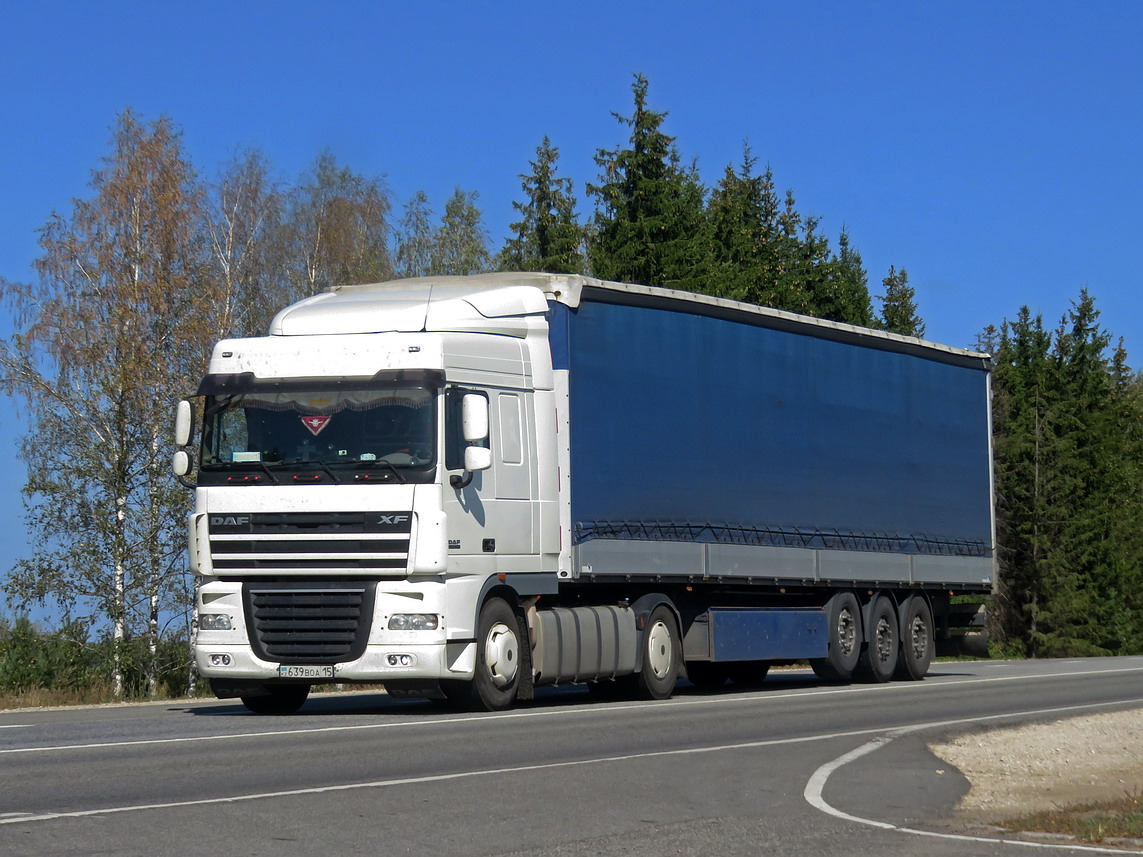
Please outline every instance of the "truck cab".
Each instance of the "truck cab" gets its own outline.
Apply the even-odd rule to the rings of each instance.
[[[314,682],[378,682],[428,692],[442,680],[470,683],[477,663],[478,606],[494,586],[513,591],[514,600],[554,591],[561,546],[556,479],[556,408],[544,317],[548,309],[543,290],[498,279],[493,290],[480,278],[404,281],[399,288],[347,287],[303,301],[276,315],[269,336],[218,342],[198,391],[202,412],[195,507],[189,522],[191,568],[199,577],[196,664],[220,695],[241,697],[255,708],[289,707]],[[502,664],[498,680],[517,680]]]

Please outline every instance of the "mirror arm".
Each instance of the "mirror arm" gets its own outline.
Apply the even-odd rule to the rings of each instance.
[[[452,474],[450,477],[450,485],[454,488],[459,490],[468,486],[473,481],[474,473],[466,470],[461,474]]]

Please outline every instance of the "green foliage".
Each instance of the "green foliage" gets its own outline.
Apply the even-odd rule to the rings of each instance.
[[[432,212],[427,196],[423,190],[418,190],[406,205],[397,231],[396,242],[396,275],[400,277],[421,277],[429,273],[432,263],[434,236],[431,221]]]
[[[430,251],[429,275],[465,275],[481,273],[489,270],[490,260],[486,235],[482,221],[482,213],[475,203],[478,195],[475,191],[467,192],[458,187],[446,203],[440,227],[436,231]]]
[[[667,113],[652,111],[647,104],[648,81],[640,74],[633,83],[634,111],[630,118],[615,114],[620,123],[630,128],[629,148],[599,149],[595,159],[601,170],[600,184],[588,184],[588,193],[598,198],[588,255],[593,275],[606,279],[701,291],[710,283],[710,248],[704,202],[705,192],[694,166],[683,167],[673,139],[660,129]]]
[[[187,693],[189,670],[189,652],[186,637],[175,635],[163,639],[153,655],[145,637],[133,637],[118,643],[109,635],[91,640],[89,623],[73,621],[54,631],[40,629],[25,615],[12,621],[0,619],[0,695],[15,696],[34,690],[78,692],[95,691],[102,697],[110,695],[116,666],[123,672],[124,689],[121,695],[128,698],[144,698],[155,694],[151,686],[152,669],[156,671],[156,684],[168,697]]]
[[[1121,349],[1109,358],[1110,335],[1100,326],[1093,298],[1084,290],[1053,334],[1024,306],[1015,321],[1003,323],[995,356],[994,417],[1000,581],[1000,629],[1004,641],[1019,641],[1030,656],[1063,656],[1143,652],[1143,602],[1140,593],[1143,546],[1139,537],[1143,520],[1143,440],[1139,428],[1143,415],[1136,381],[1131,378]]]
[[[525,198],[523,202],[512,202],[522,219],[511,225],[512,234],[497,257],[497,267],[502,270],[519,271],[540,271],[556,273],[582,273],[585,267],[584,250],[585,233],[576,220],[575,207],[576,203],[570,179],[555,176],[558,152],[546,135],[536,153],[536,160],[531,162],[532,174],[520,176]]]
[[[899,272],[892,265],[888,275],[882,282],[886,293],[880,296],[882,303],[880,326],[887,331],[905,336],[924,337],[925,325],[918,313],[913,289],[908,283],[908,275],[903,267]]]

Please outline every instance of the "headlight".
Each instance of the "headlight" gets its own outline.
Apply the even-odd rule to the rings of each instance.
[[[198,626],[199,630],[216,631],[230,630],[233,628],[229,614],[205,613],[200,613],[198,619]]]
[[[437,614],[394,614],[389,617],[388,629],[404,631],[415,630],[437,630],[439,618]]]

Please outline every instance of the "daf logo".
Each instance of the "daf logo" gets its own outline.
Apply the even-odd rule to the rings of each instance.
[[[377,523],[382,524],[395,525],[405,523],[410,520],[410,516],[406,515],[380,515]]]
[[[249,524],[251,519],[249,515],[233,515],[229,516],[211,516],[209,522],[211,526],[243,526]]]

